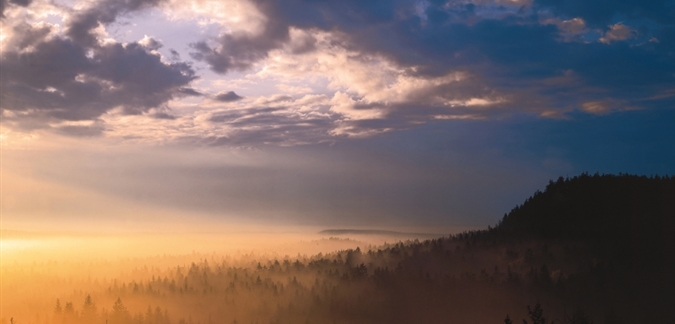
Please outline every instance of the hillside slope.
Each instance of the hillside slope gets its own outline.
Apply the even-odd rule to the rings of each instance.
[[[544,192],[537,192],[505,216],[496,229],[500,234],[518,237],[556,238],[576,238],[613,240],[635,237],[641,240],[647,240],[672,237],[675,221],[675,178],[663,177],[651,177],[627,175],[582,175],[567,179],[559,178],[556,182],[550,181]]]

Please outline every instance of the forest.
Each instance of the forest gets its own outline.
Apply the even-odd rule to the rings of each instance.
[[[75,263],[52,261],[21,266],[2,265],[2,324],[49,323],[169,324],[198,323],[531,323],[617,324],[622,323],[675,323],[675,177],[583,174],[549,182],[544,191],[538,191],[508,213],[493,227],[422,240],[405,240],[376,245],[364,245],[315,254],[288,255],[255,253],[238,255],[200,254],[137,258],[118,267],[101,258],[95,261]],[[357,242],[344,236],[323,238],[322,242],[346,245]]]

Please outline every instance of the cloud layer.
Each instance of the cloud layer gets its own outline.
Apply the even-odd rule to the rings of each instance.
[[[591,4],[585,1],[407,1],[356,1],[322,2],[298,0],[212,1],[175,2],[156,0],[98,1],[63,7],[45,1],[0,1],[3,30],[9,30],[3,42],[1,110],[9,126],[17,130],[49,129],[72,135],[181,140],[191,140],[212,145],[294,145],[334,141],[350,137],[363,137],[412,128],[434,121],[454,123],[464,120],[486,120],[524,114],[546,118],[573,118],[575,113],[602,115],[637,109],[661,109],[673,104],[675,77],[675,3],[671,1],[616,1]],[[123,42],[114,30],[130,25],[144,13],[158,11],[171,22],[187,21],[203,29],[216,25],[217,35],[198,35],[180,45],[189,54],[180,56],[175,48],[164,48],[163,42],[177,43],[175,39],[157,39],[151,30],[136,31],[145,37]],[[66,17],[59,23],[49,22],[54,13]],[[185,56],[195,61],[180,61]]]

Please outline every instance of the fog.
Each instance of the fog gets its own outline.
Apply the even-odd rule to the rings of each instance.
[[[570,238],[542,239],[504,236],[497,230],[471,231],[454,235],[369,229],[335,229],[320,231],[307,227],[273,231],[114,233],[34,232],[2,231],[0,323],[84,324],[253,323],[502,323],[507,315],[512,320],[541,318],[540,309],[548,320],[569,324],[592,323],[617,323],[617,317],[633,322],[643,317],[655,323],[671,315],[664,312],[672,295],[659,274],[668,272],[649,268],[640,275],[633,275],[632,256],[615,258],[617,248],[625,251],[625,244],[613,245],[606,242]],[[653,264],[671,264],[657,256]]]
[[[158,289],[158,294],[143,295],[129,294],[137,284],[147,288],[157,280],[162,283],[176,280],[177,271],[187,275],[196,264],[205,271],[242,271],[248,275],[255,271],[258,263],[265,265],[296,262],[319,258],[323,255],[356,248],[368,250],[387,243],[424,237],[431,234],[394,233],[373,235],[356,234],[354,239],[339,235],[328,236],[320,233],[316,228],[287,228],[283,231],[253,231],[249,228],[219,232],[92,233],[80,232],[31,232],[4,230],[0,241],[2,281],[0,287],[2,294],[0,317],[4,323],[13,318],[15,323],[70,323],[89,322],[81,307],[85,297],[89,294],[102,313],[96,315],[97,321],[103,323],[106,309],[109,313],[116,299],[122,295],[125,307],[134,315],[150,306],[171,310],[171,317],[207,321],[205,308],[186,307],[175,298]],[[61,307],[72,301],[75,313],[69,319],[65,312],[60,318],[54,309],[58,298]],[[246,306],[245,298],[256,299],[255,293],[233,295],[244,309],[258,307],[258,302]],[[213,308],[225,296],[211,296],[206,299]],[[213,283],[217,289],[226,288],[226,284]],[[274,278],[287,285],[287,278]],[[311,274],[302,280],[311,280]]]
[[[2,302],[0,317],[3,323],[264,323],[407,323],[418,321],[429,323],[483,323],[503,320],[505,315],[526,317],[526,304],[543,303],[549,315],[561,316],[563,310],[545,290],[550,283],[576,271],[575,267],[586,262],[549,264],[553,268],[545,271],[547,280],[539,279],[537,260],[547,260],[555,253],[561,261],[568,251],[531,242],[497,246],[474,241],[470,236],[427,240],[434,233],[421,233],[341,229],[319,232],[304,227],[283,232],[173,233],[94,234],[3,231],[2,244]],[[584,260],[582,254],[577,253],[577,260]]]

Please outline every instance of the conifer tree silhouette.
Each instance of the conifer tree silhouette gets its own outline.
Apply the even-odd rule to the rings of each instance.
[[[541,307],[540,303],[537,303],[533,310],[529,305],[527,306],[528,310],[528,315],[530,318],[532,322],[532,324],[547,324],[548,322],[544,316],[543,318],[543,310]],[[523,324],[528,324],[527,320],[523,320]]]
[[[504,323],[507,324],[513,324],[512,320],[511,320],[509,315],[507,314],[506,318],[504,319]]]

